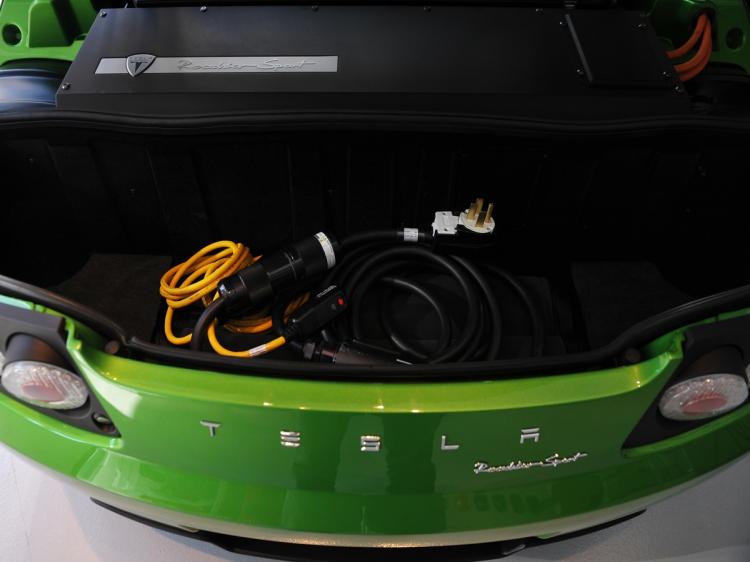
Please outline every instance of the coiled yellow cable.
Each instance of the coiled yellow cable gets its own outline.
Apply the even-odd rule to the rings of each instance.
[[[192,334],[177,337],[173,331],[172,326],[175,310],[187,307],[199,301],[206,307],[218,296],[216,290],[220,281],[260,259],[252,255],[247,247],[242,244],[229,241],[220,241],[208,245],[199,251],[186,261],[171,268],[162,276],[160,283],[160,295],[166,299],[167,307],[164,322],[164,332],[169,342],[175,345],[188,345],[192,339]],[[224,356],[243,357],[252,357],[266,353],[283,345],[286,341],[282,336],[264,344],[245,351],[232,351],[222,346],[216,335],[216,320],[208,327],[208,339],[215,352]],[[262,333],[272,328],[272,321],[267,310],[258,314],[228,322],[225,327],[237,333]],[[305,294],[293,299],[285,309],[285,318],[307,301],[309,295]]]

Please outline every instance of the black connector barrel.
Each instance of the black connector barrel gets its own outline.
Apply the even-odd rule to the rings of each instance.
[[[232,314],[250,308],[261,306],[271,301],[277,292],[316,274],[322,273],[334,267],[340,250],[337,240],[323,231],[289,245],[267,257],[222,280],[218,287],[220,298],[207,307],[198,320],[192,336],[191,349],[199,350],[205,333],[210,324],[219,313]]]
[[[278,291],[319,273],[323,273],[335,266],[340,246],[334,237],[320,231],[315,235],[290,244],[277,252],[223,280],[218,287],[220,294],[230,309],[243,309],[268,303]]]

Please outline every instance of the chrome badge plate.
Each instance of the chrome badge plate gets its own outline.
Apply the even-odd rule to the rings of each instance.
[[[144,74],[192,74],[215,73],[333,73],[338,72],[338,56],[290,56],[268,57],[158,57],[147,54],[140,54],[122,58],[101,58],[94,74],[129,74],[134,77]]]

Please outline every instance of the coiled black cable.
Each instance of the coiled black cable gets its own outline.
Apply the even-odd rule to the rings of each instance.
[[[459,338],[429,359],[430,364],[467,359],[467,352],[474,342],[476,328],[479,324],[480,306],[469,276],[464,272],[456,261],[420,246],[397,246],[374,253],[358,268],[353,273],[343,286],[350,299],[350,323],[353,337],[357,340],[363,341],[363,333],[360,315],[364,296],[374,282],[398,267],[399,262],[392,260],[407,259],[425,261],[441,268],[458,283],[466,303],[466,319]]]
[[[541,357],[543,350],[543,323],[531,297],[523,286],[509,273],[493,266],[480,267],[463,257],[455,255],[444,255],[425,244],[403,244],[403,231],[378,231],[358,234],[343,241],[343,245],[347,250],[346,258],[322,280],[321,289],[333,283],[343,288],[349,297],[349,311],[345,318],[321,333],[326,341],[357,341],[366,343],[363,315],[365,297],[376,286],[386,286],[380,301],[379,314],[380,322],[393,347],[400,357],[411,362],[432,363],[479,360],[493,360],[500,357],[503,332],[503,323],[501,306],[486,272],[503,280],[518,294],[529,315],[532,328],[532,355]],[[436,315],[438,336],[432,349],[426,350],[409,341],[395,325],[390,313],[390,298],[396,290],[410,293],[429,305]],[[454,330],[451,325],[451,312],[435,291],[423,279],[425,272],[447,275],[458,288],[465,309],[465,319]]]
[[[433,353],[437,353],[449,344],[451,337],[451,324],[446,311],[432,291],[422,284],[402,278],[390,277],[382,277],[379,282],[390,288],[382,293],[380,305],[380,321],[385,331],[389,336],[394,347],[409,357],[417,358],[422,362],[427,362],[431,356],[409,342],[407,338],[402,336],[395,325],[390,314],[389,305],[395,289],[411,292],[429,304],[438,318],[440,338]]]
[[[532,350],[531,355],[534,357],[539,357],[543,355],[544,339],[544,323],[541,315],[533,300],[527,291],[515,277],[505,270],[497,266],[490,264],[485,264],[484,268],[488,270],[496,276],[512,287],[523,303],[527,311],[531,323],[532,337]]]

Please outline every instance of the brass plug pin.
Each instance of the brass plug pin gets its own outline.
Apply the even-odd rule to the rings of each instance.
[[[484,203],[484,199],[482,198],[477,198],[476,201],[476,211],[477,215],[481,213]]]
[[[489,203],[489,204],[486,211],[486,215],[484,221],[484,222],[488,222],[492,218],[492,214],[494,209],[494,203]]]
[[[475,224],[475,227],[480,228],[484,226],[486,219],[487,215],[487,211],[483,211],[479,213],[479,214]]]

